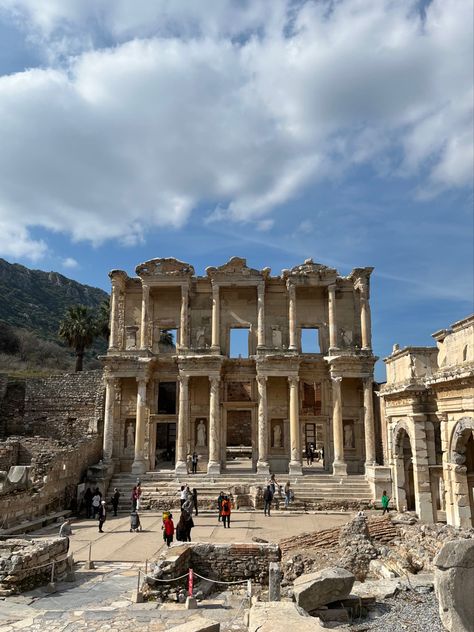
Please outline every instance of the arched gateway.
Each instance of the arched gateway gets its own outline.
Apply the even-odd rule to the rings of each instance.
[[[234,465],[236,459],[258,475],[279,472],[302,473],[308,445],[319,458],[319,468],[334,474],[361,473],[376,464],[373,395],[373,367],[376,359],[371,350],[369,284],[372,268],[358,268],[345,278],[334,269],[309,260],[274,277],[268,268],[257,270],[248,267],[245,260],[234,256],[225,265],[206,268],[206,276],[195,276],[193,266],[174,259],[154,259],[136,267],[136,278],[118,270],[112,271],[111,326],[109,349],[105,357],[106,399],[103,458],[121,471],[139,473],[173,466],[177,474],[187,473],[191,454],[198,453],[198,471],[215,475]]]

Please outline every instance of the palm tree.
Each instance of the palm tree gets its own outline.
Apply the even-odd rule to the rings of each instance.
[[[164,346],[171,347],[175,347],[175,344],[173,334],[171,330],[166,329],[162,329],[161,331],[160,329],[160,336],[159,343],[163,345]]]
[[[83,360],[85,349],[91,345],[97,336],[97,324],[94,318],[94,315],[91,309],[83,305],[75,305],[67,308],[64,318],[60,323],[58,334],[69,346],[75,350],[76,359],[75,372],[83,371]]]

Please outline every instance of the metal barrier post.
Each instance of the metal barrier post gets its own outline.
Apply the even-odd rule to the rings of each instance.
[[[84,568],[87,570],[91,570],[95,569],[95,567],[94,563],[91,559],[91,548],[92,544],[89,540],[88,559],[84,564]]]
[[[132,599],[131,599],[133,603],[143,603],[143,594],[140,589],[140,577],[141,571],[142,570],[138,569],[137,580],[137,586],[136,590],[132,592]]]

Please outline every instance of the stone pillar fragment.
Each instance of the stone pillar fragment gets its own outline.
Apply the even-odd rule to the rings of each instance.
[[[137,392],[136,419],[135,446],[134,461],[132,465],[132,472],[136,474],[143,474],[146,470],[146,462],[144,454],[145,429],[146,419],[146,397],[147,381],[143,378],[137,378],[138,387]]]
[[[289,470],[290,474],[302,474],[300,438],[299,417],[298,384],[299,378],[295,376],[288,377],[289,387],[289,406],[290,428],[290,459]]]
[[[257,289],[257,347],[261,348],[265,347],[265,324],[264,305],[265,287],[265,283],[263,282],[258,284]]]
[[[296,337],[296,289],[293,283],[287,280],[287,286],[289,297],[289,350],[297,350]]]
[[[347,475],[347,466],[344,460],[343,418],[342,417],[342,400],[341,387],[342,377],[332,377],[333,415],[333,433],[334,451],[333,474],[343,476]]]
[[[175,470],[176,474],[187,474],[187,444],[189,421],[189,376],[180,376],[178,379],[180,384],[179,391],[179,400],[178,419],[176,461]]]
[[[267,376],[257,376],[258,396],[258,450],[257,473],[269,474],[268,451],[268,430],[267,407]]]
[[[106,387],[105,396],[104,425],[103,448],[103,456],[104,462],[110,462],[112,458],[113,452],[114,419],[115,382],[115,379],[109,376],[105,378]]]
[[[220,442],[219,438],[220,434],[219,411],[219,393],[220,377],[209,377],[210,383],[209,423],[209,451],[208,474],[219,474],[221,469],[220,464]]]
[[[275,562],[270,562],[269,567],[269,601],[280,601],[281,599],[280,589],[281,583],[281,572],[279,563]]]
[[[140,348],[143,350],[147,349],[149,343],[148,339],[149,299],[149,293],[150,289],[147,284],[142,284],[142,303],[141,318],[140,341]]]
[[[337,338],[336,306],[336,286],[337,285],[333,284],[328,287],[328,302],[329,324],[329,345],[330,349],[335,349],[338,347]]]
[[[366,459],[365,462],[366,466],[374,465],[376,461],[375,450],[375,432],[374,421],[373,398],[373,381],[372,376],[363,380],[364,406],[364,422],[365,444]]]
[[[212,328],[211,349],[215,351],[220,351],[220,309],[219,288],[218,284],[212,281]]]

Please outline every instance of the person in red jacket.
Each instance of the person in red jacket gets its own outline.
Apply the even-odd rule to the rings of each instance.
[[[224,495],[221,505],[221,514],[224,527],[225,528],[227,522],[227,527],[230,528],[231,503],[228,496]]]
[[[163,522],[163,538],[169,548],[173,541],[174,531],[175,531],[174,524],[172,518],[172,514],[169,514],[167,518]]]

